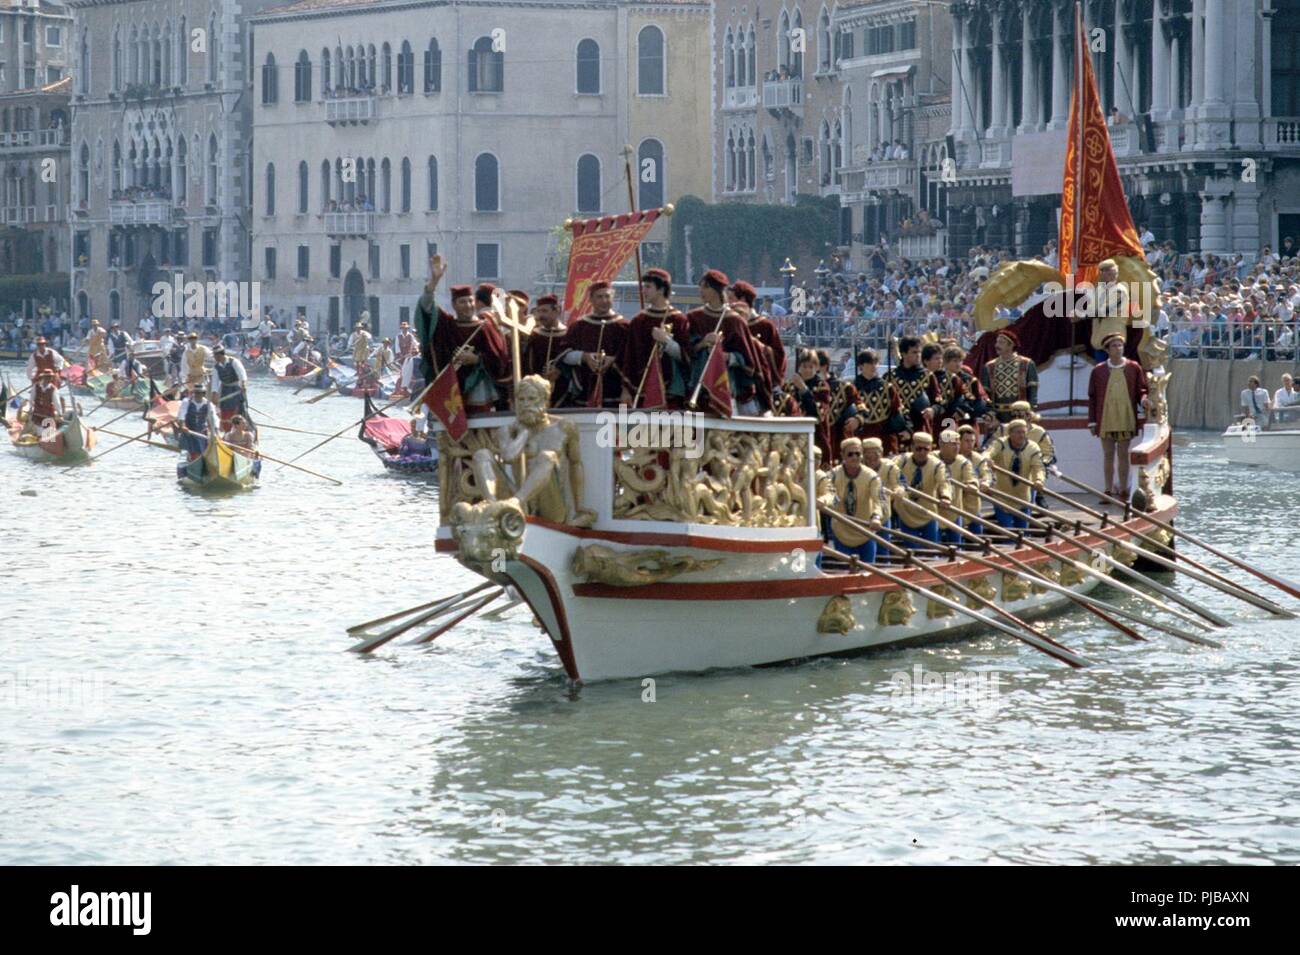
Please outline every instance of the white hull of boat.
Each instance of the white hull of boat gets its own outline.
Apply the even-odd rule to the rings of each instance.
[[[1254,466],[1263,466],[1284,470],[1300,472],[1300,430],[1283,430],[1265,431],[1250,425],[1245,426],[1234,424],[1227,429],[1222,436],[1226,455],[1232,463]]]

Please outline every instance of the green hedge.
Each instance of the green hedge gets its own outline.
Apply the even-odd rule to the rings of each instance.
[[[822,258],[827,256],[827,244],[834,245],[838,242],[840,206],[836,197],[797,196],[794,205],[725,202],[712,205],[694,196],[685,196],[677,203],[672,217],[668,265],[677,283],[692,283],[705,268],[719,268],[733,277],[766,284],[780,284],[779,269],[786,257]],[[685,228],[691,226],[691,263],[696,275],[686,276]]]
[[[0,277],[0,317],[7,316],[11,310],[21,309],[25,300],[36,299],[43,303],[53,298],[56,303],[66,303],[69,297],[70,279],[68,273],[43,273]]]

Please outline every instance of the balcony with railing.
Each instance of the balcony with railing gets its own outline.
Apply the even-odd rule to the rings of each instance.
[[[1264,141],[1266,148],[1271,148],[1289,151],[1300,151],[1300,117],[1272,117],[1264,120]]]
[[[55,148],[68,145],[68,134],[66,128],[49,128],[37,130],[23,130],[4,132],[0,132],[0,149],[47,148]]]
[[[841,170],[842,201],[846,203],[860,202],[871,192],[912,191],[916,184],[916,162],[912,160],[887,160],[883,161],[860,161]]]
[[[1114,155],[1118,158],[1140,155],[1141,149],[1140,127],[1130,122],[1118,125],[1109,125],[1108,130]]]
[[[375,212],[328,212],[324,214],[326,235],[337,237],[345,237],[366,236],[372,234],[374,229]]]
[[[758,89],[755,85],[746,87],[734,87],[725,89],[723,106],[723,110],[743,110],[756,109],[758,105]]]
[[[0,220],[6,226],[19,226],[38,221],[36,206],[13,206],[0,209]]]
[[[163,197],[142,197],[140,198],[113,198],[109,203],[110,221],[111,225],[130,226],[155,225],[165,225],[171,222],[173,215],[173,205],[171,199]]]
[[[373,95],[358,95],[330,99],[326,99],[326,122],[332,125],[363,125],[378,119],[378,99]]]
[[[762,93],[763,107],[774,113],[786,112],[802,114],[803,106],[803,93],[802,80],[798,78],[789,78],[782,80],[767,80],[763,82]]]

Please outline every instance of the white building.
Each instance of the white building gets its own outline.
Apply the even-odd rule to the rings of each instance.
[[[632,142],[641,159],[653,155],[658,175],[669,175],[673,161],[660,143],[637,130],[628,104],[641,99],[660,102],[689,94],[702,77],[665,75],[677,37],[707,36],[707,8],[700,4],[658,4],[664,25],[645,25],[648,5],[623,0],[470,2],[442,0],[301,0],[252,18],[255,51],[252,260],[263,303],[305,315],[317,329],[347,328],[369,309],[373,329],[389,336],[411,314],[428,274],[428,256],[436,250],[450,261],[448,283],[485,281],[532,290],[546,272],[557,228],[568,217],[627,211],[623,145]],[[707,151],[708,110],[697,121],[699,149]],[[669,182],[654,195],[670,202],[684,184]]]

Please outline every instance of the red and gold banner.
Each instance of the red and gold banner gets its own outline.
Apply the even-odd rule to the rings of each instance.
[[[454,363],[449,362],[437,376],[425,395],[424,402],[443,425],[452,441],[459,442],[468,430],[468,419]]]
[[[1125,198],[1110,140],[1095,79],[1081,12],[1076,12],[1074,83],[1070,107],[1058,244],[1060,272],[1067,276],[1073,273],[1076,282],[1095,281],[1097,263],[1114,256],[1144,257]]]
[[[728,369],[728,354],[718,342],[714,344],[702,374],[703,390],[708,394],[713,410],[721,416],[730,418],[732,411],[732,399]]]
[[[573,235],[565,294],[564,311],[566,317],[580,316],[588,310],[590,284],[595,281],[612,281],[635,251],[663,210],[656,208],[640,212],[587,220],[573,220],[570,225]]]

